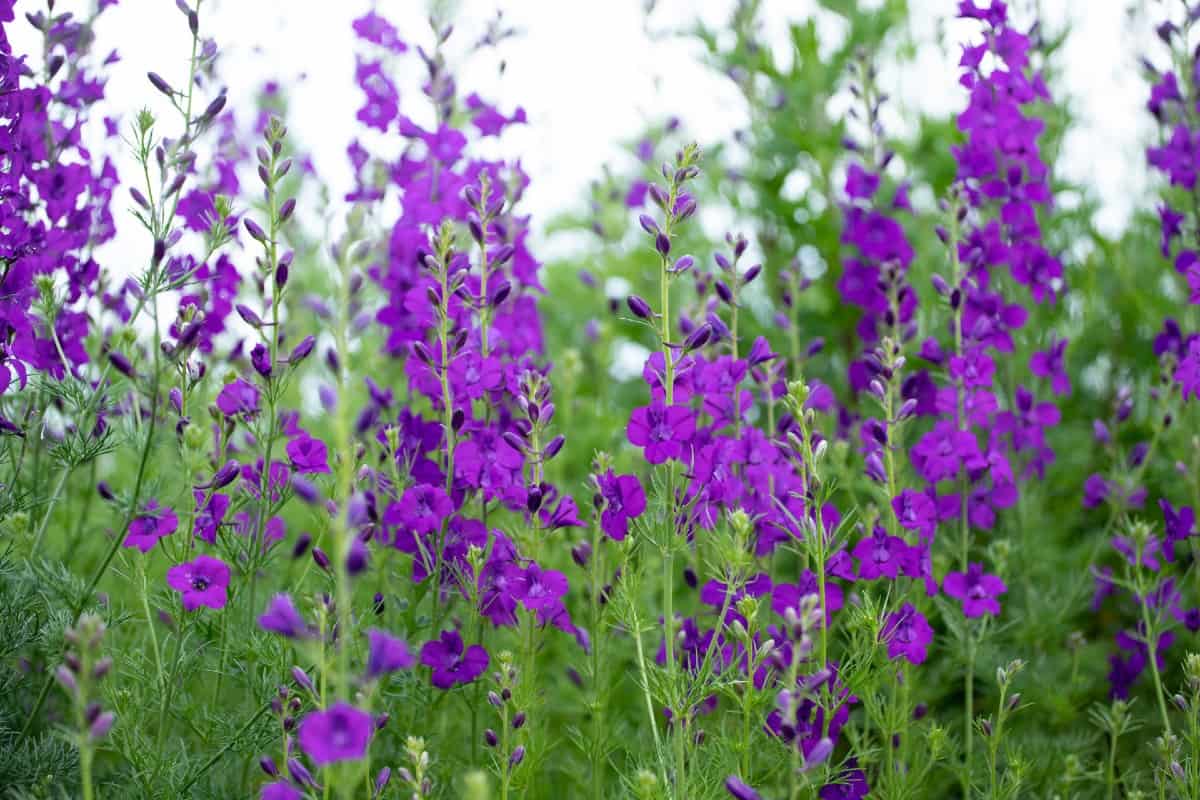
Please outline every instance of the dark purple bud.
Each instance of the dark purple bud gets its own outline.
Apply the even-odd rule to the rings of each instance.
[[[290,273],[289,266],[289,262],[281,260],[276,268],[274,278],[276,286],[281,289],[286,286]]]
[[[297,758],[290,758],[287,763],[288,771],[293,780],[305,787],[312,789],[320,788],[306,767]]]
[[[308,550],[312,541],[311,535],[306,532],[302,532],[298,538],[293,548],[292,554],[293,558],[301,558]]]
[[[513,449],[520,453],[524,454],[526,450],[525,442],[515,431],[506,431],[502,436],[505,442]]]
[[[96,662],[92,670],[92,678],[95,680],[101,680],[110,672],[113,665],[113,658],[106,656]]]
[[[240,472],[240,464],[235,460],[230,460],[221,466],[214,475],[209,486],[200,488],[210,488],[215,491],[225,487],[237,479]]]
[[[762,800],[761,795],[738,777],[734,775],[730,775],[725,782],[725,790],[736,800]]]
[[[935,290],[940,296],[945,297],[949,295],[950,291],[950,287],[944,278],[939,274],[935,273],[931,278],[931,282]]]
[[[592,546],[586,541],[581,541],[571,549],[572,558],[575,563],[582,568],[586,568],[592,552]]]
[[[734,302],[733,294],[729,286],[719,279],[713,284],[716,292],[722,301],[732,306]]]
[[[113,726],[116,718],[114,712],[98,713],[90,724],[88,733],[91,741],[98,741],[102,739],[106,736]]]
[[[390,781],[391,771],[390,767],[383,767],[379,772],[376,777],[374,785],[374,790],[375,798],[380,797]]]
[[[243,221],[244,226],[249,234],[253,238],[261,243],[265,243],[267,239],[267,235],[263,230],[253,219],[246,217]]]
[[[293,214],[295,210],[296,204],[295,198],[289,198],[281,205],[278,211],[278,219],[281,224],[286,222]]]
[[[754,281],[762,271],[762,264],[755,264],[748,269],[742,276],[741,278],[743,285],[748,285]]]
[[[136,188],[130,187],[130,195],[138,205],[147,210],[149,210],[150,204],[144,195]]]
[[[366,546],[356,536],[351,542],[349,550],[346,560],[346,570],[348,574],[352,576],[360,574],[368,567],[368,552]]]
[[[664,233],[660,232],[655,235],[655,248],[658,253],[665,258],[665,257],[669,256],[671,249],[671,239]]]
[[[509,768],[512,769],[518,766],[523,760],[525,756],[526,750],[523,745],[518,745],[512,753],[509,759]]]
[[[166,242],[161,239],[156,239],[153,244],[152,255],[152,263],[157,266],[162,260],[166,253],[167,246]]]
[[[566,438],[562,435],[558,435],[547,445],[543,452],[543,460],[548,461],[554,458],[561,450]]]
[[[262,327],[264,323],[260,316],[250,308],[243,304],[236,304],[235,309],[239,315],[245,322],[253,327],[258,328]]]
[[[684,569],[683,574],[685,582],[689,588],[694,589],[698,586],[698,577],[695,571],[692,567],[689,566]]]
[[[109,502],[115,501],[115,495],[106,481],[101,481],[97,483],[97,492],[101,498]]]
[[[732,262],[722,253],[718,252],[714,254],[714,259],[720,269],[725,272],[730,272],[733,268]]]
[[[693,267],[695,260],[691,255],[684,255],[675,261],[674,265],[667,270],[673,274],[683,274]]]
[[[526,504],[527,510],[531,513],[536,513],[540,508],[544,498],[541,488],[535,486],[529,490]]]
[[[315,563],[323,570],[328,572],[331,563],[327,554],[317,546],[312,549],[312,556]]]
[[[697,328],[687,336],[683,346],[684,352],[692,352],[702,347],[708,342],[712,335],[713,331],[711,324],[705,323]]]
[[[133,368],[131,362],[124,355],[117,351],[111,351],[108,356],[110,364],[119,372],[129,377],[133,377]]]
[[[315,345],[315,339],[311,334],[299,342],[289,355],[288,362],[293,365],[300,363],[307,358],[312,351]]]
[[[484,735],[484,741],[487,746],[493,748],[497,746],[499,742],[498,735],[490,728],[485,730]]]
[[[264,756],[260,758],[259,763],[260,767],[264,773],[271,777],[277,777],[279,773],[276,765],[273,759],[269,756]]]
[[[632,313],[639,318],[650,320],[653,316],[653,311],[647,302],[642,298],[636,295],[629,295],[626,301],[629,308]]]
[[[511,723],[513,729],[520,729],[525,723],[526,719],[526,715],[524,711],[518,711],[514,716]]]
[[[210,120],[216,117],[224,108],[227,100],[226,96],[223,92],[212,100],[205,110],[202,115],[202,120]]]
[[[149,72],[147,76],[152,85],[160,92],[169,97],[173,97],[175,92],[165,80],[155,72]]]

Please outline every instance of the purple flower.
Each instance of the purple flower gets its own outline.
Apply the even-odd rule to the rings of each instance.
[[[1195,525],[1195,515],[1193,509],[1188,506],[1181,506],[1177,512],[1167,499],[1159,499],[1159,505],[1164,517],[1164,532],[1165,536],[1164,549],[1169,559],[1173,561],[1175,557],[1174,547],[1176,543],[1184,541],[1196,534]]]
[[[135,547],[144,553],[149,552],[160,539],[175,532],[178,525],[178,519],[173,510],[168,507],[160,507],[156,500],[152,499],[147,504],[142,513],[130,522],[127,536],[123,543],[123,547]]]
[[[681,458],[695,431],[695,415],[689,407],[682,405],[667,406],[658,400],[649,405],[637,408],[632,413],[627,429],[628,440],[634,445],[645,448],[645,459],[651,464],[660,464],[670,459]]]
[[[865,772],[857,767],[857,759],[848,759],[846,768],[839,774],[837,782],[824,785],[818,793],[819,800],[861,800],[867,797],[870,791]]]
[[[568,579],[561,573],[549,570],[543,570],[536,562],[531,562],[523,569],[514,564],[509,565],[509,582],[513,596],[527,608],[533,611],[544,612],[555,610],[561,606],[561,599],[568,590]]]
[[[998,576],[983,574],[982,565],[978,563],[969,563],[967,572],[949,572],[944,579],[942,586],[946,594],[962,601],[964,614],[970,619],[986,614],[999,615],[1000,605],[996,598],[1007,591],[1007,587]]]
[[[735,800],[762,800],[761,795],[738,777],[734,775],[730,775],[725,782],[725,788]]]
[[[913,466],[924,479],[932,483],[956,477],[965,462],[969,467],[979,462],[981,456],[976,438],[971,432],[960,429],[954,420],[942,419],[937,422],[933,429],[924,435],[912,449],[911,454]]]
[[[1100,474],[1092,474],[1084,481],[1084,491],[1083,508],[1092,508],[1096,507],[1107,500],[1111,491],[1111,485]]]
[[[900,525],[907,530],[917,531],[922,540],[932,540],[937,524],[937,510],[934,503],[927,494],[906,489],[892,500],[892,505]]]
[[[636,475],[616,475],[611,470],[597,478],[598,488],[605,502],[604,509],[601,516],[601,529],[611,538],[619,541],[624,539],[628,532],[629,520],[640,516],[646,510],[646,498],[642,485]]]
[[[876,525],[871,536],[865,538],[858,542],[852,551],[852,555],[859,561],[859,577],[866,580],[872,580],[882,577],[895,579],[900,572],[908,547],[904,540],[894,536],[889,536],[882,526]]]
[[[170,587],[182,593],[182,602],[185,610],[194,610],[201,606],[205,606],[215,609],[222,609],[227,603],[227,589],[231,574],[230,568],[221,560],[201,554],[192,561],[183,563],[170,568],[167,573],[167,582]]]
[[[396,546],[404,552],[417,552],[416,541],[414,537],[428,535],[440,529],[444,520],[452,514],[454,509],[451,499],[442,488],[423,484],[409,488],[398,503],[392,503],[386,510],[384,520],[389,526],[398,526],[400,530],[396,539]]]
[[[893,660],[903,657],[913,664],[922,664],[926,658],[928,646],[933,639],[933,630],[924,616],[910,603],[905,603],[898,611],[888,615],[880,635],[881,641],[886,642],[888,657]]]
[[[233,417],[238,416],[247,417],[252,416],[259,411],[260,395],[256,387],[242,379],[238,378],[224,386],[217,396],[216,403],[219,410],[227,416]]]
[[[301,434],[287,442],[286,451],[294,470],[299,473],[329,473],[330,469],[327,459],[327,449],[324,442],[305,433]]]
[[[374,726],[371,715],[344,702],[338,702],[326,710],[310,712],[301,722],[298,733],[298,741],[301,748],[317,766],[346,761],[358,761],[365,757]]]
[[[1036,352],[1031,357],[1029,367],[1032,373],[1037,376],[1051,379],[1051,386],[1054,394],[1059,395],[1071,394],[1071,382],[1064,365],[1065,351],[1068,341],[1064,339],[1054,339],[1049,350]]]
[[[258,623],[261,628],[268,631],[278,633],[288,638],[305,638],[309,632],[307,624],[295,606],[289,595],[281,593],[273,597],[265,613],[258,618]]]
[[[432,684],[439,689],[448,689],[457,684],[467,684],[472,682],[487,669],[489,662],[489,655],[481,645],[471,645],[464,650],[462,638],[457,630],[447,630],[442,632],[439,639],[426,642],[421,649],[421,663],[432,668]]]
[[[1200,337],[1192,339],[1188,344],[1188,349],[1186,354],[1179,363],[1174,373],[1173,378],[1180,388],[1182,397],[1185,402],[1191,397],[1200,398]]]
[[[303,800],[303,795],[288,783],[284,781],[275,781],[263,785],[259,800]]]
[[[381,675],[412,668],[415,663],[415,657],[405,642],[379,629],[368,629],[369,650],[366,673],[367,679],[372,679]]]

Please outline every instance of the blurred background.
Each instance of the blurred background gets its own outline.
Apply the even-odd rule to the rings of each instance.
[[[678,116],[685,135],[703,144],[728,141],[750,121],[747,103],[734,82],[706,57],[706,44],[693,34],[700,25],[715,33],[719,46],[732,46],[734,0],[536,0],[433,2],[422,0],[349,0],[333,3],[317,0],[204,0],[204,29],[217,39],[233,108],[246,108],[267,80],[289,87],[291,130],[337,198],[343,195],[353,181],[345,147],[361,128],[354,117],[362,98],[354,83],[355,41],[350,22],[372,7],[393,21],[410,45],[431,44],[430,12],[456,21],[450,51],[463,93],[476,91],[503,110],[524,107],[530,124],[511,127],[497,147],[520,158],[532,181],[524,202],[542,258],[572,251],[571,236],[547,237],[546,224],[564,209],[582,207],[586,188],[606,163],[631,170],[628,145],[653,123]],[[1136,62],[1154,36],[1144,16],[1131,10],[1128,0],[1013,0],[1021,18],[1040,18],[1049,35],[1067,34],[1055,63],[1062,73],[1056,102],[1068,104],[1074,118],[1061,147],[1060,178],[1092,188],[1097,202],[1092,223],[1111,236],[1124,226],[1145,186],[1145,166],[1139,143],[1150,131],[1149,116],[1142,113],[1145,85]],[[964,105],[964,92],[956,85],[958,45],[966,30],[951,18],[957,4],[948,0],[908,0],[908,25],[889,33],[885,52],[876,55],[882,87],[893,96],[884,116],[890,135],[907,135],[919,114],[944,117]],[[102,16],[96,30],[101,43],[121,42],[120,63],[113,66],[103,113],[123,117],[146,105],[166,114],[167,105],[145,80],[150,69],[179,85],[188,68],[188,32],[171,0],[122,0]],[[757,38],[786,65],[792,25],[813,21],[823,50],[830,53],[846,34],[844,18],[828,9],[842,5],[863,11],[882,6],[882,0],[820,4],[817,0],[761,0]],[[481,55],[465,52],[489,29],[497,27],[517,33]],[[17,19],[13,41],[22,50],[34,41],[32,29]],[[411,94],[418,91],[419,74],[394,76]],[[59,0],[57,9],[85,12],[91,2]],[[114,246],[120,252],[126,236],[141,237],[136,226],[125,224]],[[119,163],[124,178],[134,166],[127,153]],[[425,106],[420,97],[407,107],[401,94],[401,113]],[[710,219],[705,226],[720,232],[726,221]],[[848,97],[833,96],[830,104],[848,106]]]

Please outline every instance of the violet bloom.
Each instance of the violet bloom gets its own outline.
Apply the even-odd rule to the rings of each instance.
[[[448,689],[457,684],[471,683],[488,669],[489,655],[481,645],[471,645],[464,650],[462,638],[457,630],[442,631],[439,639],[426,642],[421,649],[421,663],[432,668],[432,684],[439,689]]]
[[[910,603],[905,603],[900,610],[888,615],[880,635],[881,641],[886,642],[888,657],[893,660],[903,657],[913,664],[922,664],[927,656],[927,649],[933,638],[933,630],[924,616]]]
[[[419,485],[408,488],[399,502],[391,505],[386,511],[385,522],[390,525],[397,525],[410,534],[422,535],[431,533],[440,529],[444,519],[454,511],[453,502],[442,488],[428,485]]]
[[[1071,393],[1071,382],[1064,365],[1065,348],[1069,342],[1065,339],[1055,339],[1052,343],[1049,350],[1036,352],[1031,357],[1029,367],[1032,373],[1037,376],[1050,379],[1053,392],[1057,395],[1066,395]]]
[[[1096,507],[1107,500],[1111,490],[1111,485],[1100,474],[1092,474],[1084,481],[1084,490],[1083,507],[1088,509]]]
[[[892,506],[900,525],[907,530],[917,531],[921,540],[932,540],[937,524],[937,510],[934,503],[927,494],[906,489],[892,500]]]
[[[308,755],[317,766],[344,761],[358,761],[365,757],[374,726],[371,715],[344,702],[338,702],[325,711],[312,711],[301,721],[298,733],[299,744],[304,753]]]
[[[258,623],[261,628],[268,631],[278,633],[288,638],[302,638],[308,635],[308,625],[298,611],[289,595],[281,593],[273,597],[265,613],[258,618]]]
[[[761,800],[761,795],[738,777],[734,775],[730,775],[725,782],[725,788],[735,800]]]
[[[260,796],[260,800],[303,800],[303,795],[288,783],[284,781],[277,781],[262,785],[262,790]]]
[[[287,443],[286,450],[288,456],[295,471],[299,473],[330,473],[327,457],[327,448],[324,442],[305,433],[301,434]]]
[[[960,429],[954,420],[944,419],[937,422],[933,429],[924,435],[911,450],[912,463],[920,475],[926,480],[932,483],[956,477],[965,461],[969,466],[978,462],[981,458],[977,440],[971,432]]]
[[[257,413],[259,409],[260,396],[257,387],[239,378],[225,385],[217,396],[216,403],[219,410],[224,414],[231,417],[238,416],[248,417]]]
[[[686,445],[695,433],[695,415],[691,409],[683,405],[666,406],[663,402],[655,401],[651,405],[634,409],[627,427],[628,440],[635,445],[644,448],[645,459],[651,464],[659,464],[682,456]]]
[[[173,566],[167,573],[167,582],[170,587],[182,593],[182,603],[185,610],[191,611],[203,606],[215,609],[222,609],[227,604],[227,590],[231,574],[230,567],[220,560],[201,553],[192,561]]]
[[[962,601],[964,614],[970,619],[986,614],[999,615],[1000,605],[996,598],[1007,591],[1007,587],[998,576],[983,574],[981,563],[969,563],[967,572],[949,572],[944,579],[942,586],[946,594]]]
[[[623,540],[628,532],[629,520],[637,517],[646,510],[646,498],[642,485],[636,475],[615,475],[610,469],[607,473],[597,478],[599,490],[606,504],[601,516],[601,529],[611,538],[618,541]]]
[[[1177,510],[1165,499],[1160,499],[1159,504],[1163,514],[1165,539],[1164,549],[1169,560],[1175,560],[1175,544],[1186,540],[1196,534],[1195,523],[1195,515],[1193,509],[1188,506],[1182,506]]]
[[[543,569],[535,562],[531,562],[524,570],[514,563],[509,566],[509,585],[514,596],[531,611],[548,612],[561,606],[561,598],[568,590],[568,580],[562,573]]]
[[[849,759],[846,768],[839,774],[837,782],[824,785],[818,793],[819,800],[861,800],[867,797],[870,791],[865,772],[857,767],[857,760]]]
[[[876,525],[872,535],[859,541],[851,553],[859,562],[859,577],[866,580],[872,580],[882,577],[894,579],[898,576],[908,549],[906,542],[898,537],[888,535],[882,526]]]
[[[123,547],[135,547],[144,553],[149,552],[160,539],[175,532],[178,525],[178,519],[172,508],[159,506],[157,500],[151,499],[141,514],[130,522],[127,536],[123,543]]]
[[[367,680],[400,670],[412,669],[415,663],[415,657],[405,642],[379,629],[368,629],[369,651],[366,673]]]

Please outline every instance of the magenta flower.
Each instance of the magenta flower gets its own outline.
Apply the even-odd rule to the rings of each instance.
[[[946,594],[962,601],[964,614],[970,619],[986,614],[999,615],[1001,606],[996,598],[1007,591],[1007,587],[998,576],[983,574],[981,563],[970,563],[967,572],[949,572],[943,580],[943,589]]]
[[[911,450],[911,454],[913,465],[921,476],[932,483],[956,477],[964,461],[970,465],[978,462],[981,457],[976,438],[971,432],[960,429],[954,420],[943,419],[936,424],[933,429],[924,435]]]
[[[888,657],[893,660],[902,657],[914,664],[923,663],[927,656],[927,649],[933,638],[933,630],[924,616],[910,603],[905,603],[900,610],[888,615],[880,635],[881,641],[886,642]]]
[[[1069,342],[1065,339],[1054,339],[1051,344],[1049,350],[1036,352],[1031,357],[1029,367],[1032,373],[1037,376],[1050,379],[1053,392],[1057,395],[1066,395],[1071,393],[1071,383],[1070,378],[1065,369],[1065,348]]]
[[[225,385],[217,396],[216,403],[219,410],[224,414],[231,417],[237,416],[248,417],[257,413],[259,409],[260,397],[258,388],[240,378]]]
[[[167,573],[167,582],[170,587],[182,593],[183,609],[191,611],[203,606],[215,609],[222,609],[227,603],[227,589],[231,574],[230,567],[220,560],[201,553],[192,561],[173,566]]]
[[[261,628],[268,631],[278,633],[288,638],[302,638],[307,636],[309,632],[308,625],[295,606],[289,595],[281,593],[273,597],[265,613],[258,618],[258,623]]]
[[[554,610],[561,606],[561,598],[566,594],[568,587],[567,578],[561,573],[549,570],[544,570],[534,562],[530,562],[528,566],[522,569],[514,563],[509,566],[509,587],[514,597],[527,608],[533,611],[546,612]]]
[[[642,486],[636,475],[615,475],[610,469],[607,473],[597,478],[599,490],[606,504],[601,516],[601,529],[611,538],[619,541],[624,539],[628,532],[629,520],[636,518],[644,512],[646,507],[646,497]]]
[[[130,523],[127,536],[123,543],[124,547],[135,547],[144,553],[149,552],[160,539],[175,532],[178,525],[178,519],[172,508],[159,506],[156,500],[150,499],[143,512]]]
[[[654,401],[651,405],[637,408],[632,413],[627,429],[628,438],[631,443],[644,449],[645,459],[652,464],[660,464],[670,459],[679,458],[683,455],[686,445],[695,433],[695,415],[691,409],[682,405],[667,406],[659,401]]]
[[[284,781],[276,781],[263,785],[259,800],[303,800],[303,795],[288,783]]]
[[[487,669],[489,662],[489,655],[481,645],[471,645],[464,650],[462,638],[457,630],[442,631],[439,639],[426,642],[421,649],[421,663],[432,668],[432,684],[439,689],[448,689],[457,684],[471,683]]]
[[[327,459],[327,449],[324,442],[305,433],[290,440],[286,446],[286,451],[294,470],[299,473],[329,473],[330,469]]]
[[[397,671],[413,668],[416,658],[405,642],[379,629],[368,629],[369,650],[366,673],[366,678],[371,679]]]
[[[416,552],[414,536],[426,535],[440,529],[444,519],[453,513],[454,507],[450,498],[442,488],[429,485],[418,485],[410,488],[406,491],[399,502],[390,505],[385,514],[385,522],[390,526],[397,526],[401,529],[397,539],[397,547],[406,552]],[[412,542],[413,550],[405,550],[404,542]]]
[[[894,511],[901,526],[906,529],[916,531],[922,540],[932,540],[937,524],[937,510],[934,503],[927,494],[906,489],[891,501]]]
[[[859,562],[859,577],[866,580],[872,580],[883,577],[895,580],[903,566],[908,547],[904,540],[897,537],[888,535],[882,526],[876,525],[872,535],[859,541],[851,553]]]
[[[344,702],[338,702],[325,711],[312,711],[301,721],[298,733],[298,740],[301,748],[317,766],[346,761],[358,761],[365,757],[373,729],[373,721],[371,715]]]

